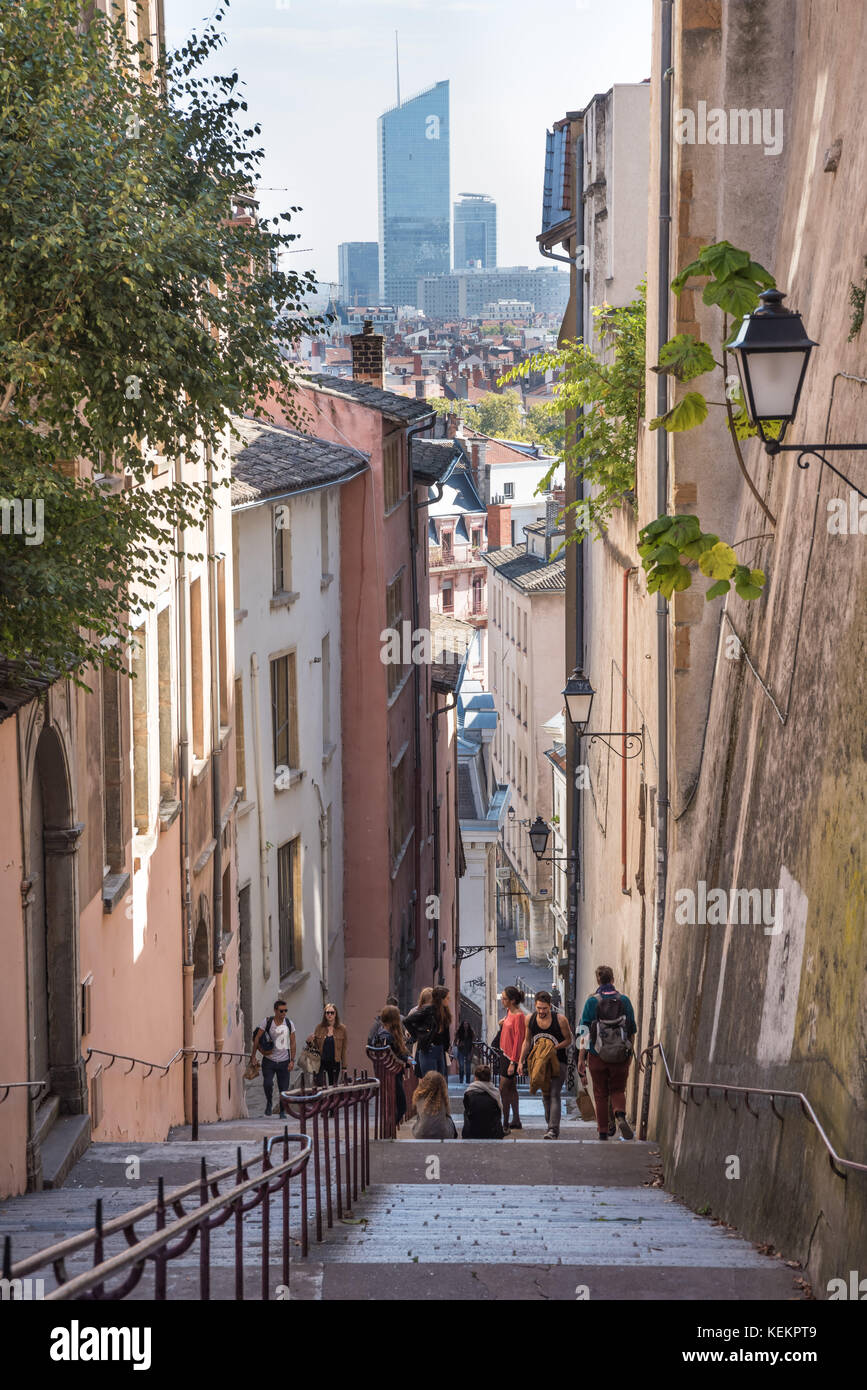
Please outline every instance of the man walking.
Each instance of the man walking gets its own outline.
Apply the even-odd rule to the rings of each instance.
[[[547,1130],[543,1137],[547,1140],[558,1140],[561,1118],[561,1092],[567,1074],[566,1057],[568,1048],[572,1041],[572,1032],[566,1016],[552,1008],[551,994],[543,990],[535,993],[535,1009],[527,1024],[525,1037],[518,1066],[518,1074],[522,1075],[526,1069],[528,1055],[538,1042],[546,1038],[551,1039],[553,1044],[553,1069],[548,1092],[543,1091],[543,1103]]]
[[[586,1082],[585,1055],[589,1049],[589,1066],[593,1088],[599,1140],[608,1140],[608,1112],[610,1099],[616,1125],[622,1139],[631,1140],[635,1136],[626,1118],[626,1085],[636,1029],[633,1007],[629,998],[615,990],[613,969],[607,965],[596,968],[597,991],[586,999],[581,1019],[578,1075]]]
[[[287,1015],[287,1005],[279,998],[273,1005],[274,1013],[254,1031],[250,1062],[254,1061],[257,1049],[262,1053],[262,1075],[266,1101],[265,1116],[272,1116],[272,1090],[275,1076],[278,1082],[279,1118],[285,1118],[286,1114],[283,1107],[282,1092],[290,1088],[290,1072],[295,1063],[296,1041],[294,1025]]]

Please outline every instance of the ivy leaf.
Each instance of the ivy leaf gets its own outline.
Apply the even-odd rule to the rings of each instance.
[[[718,542],[699,558],[699,568],[705,576],[715,579],[729,579],[736,566],[736,554],[732,547],[722,542]]]
[[[683,546],[681,551],[691,559],[699,560],[702,554],[713,547],[719,540],[718,535],[711,533],[703,533],[698,537]]]
[[[702,293],[703,302],[708,305],[716,305],[731,316],[739,319],[753,311],[758,306],[758,291],[754,281],[743,276],[735,275],[723,280],[710,280]]]
[[[697,339],[691,334],[682,333],[674,336],[660,349],[659,364],[651,370],[659,374],[672,374],[678,381],[685,382],[713,370],[716,365],[710,348],[707,343]]]
[[[661,425],[669,432],[682,432],[696,427],[706,419],[708,412],[707,402],[702,394],[697,392],[689,392],[671,410],[651,421],[648,428],[655,430]]]
[[[720,579],[710,586],[706,593],[705,597],[707,601],[723,596],[729,592],[730,588],[730,581],[727,579]]]

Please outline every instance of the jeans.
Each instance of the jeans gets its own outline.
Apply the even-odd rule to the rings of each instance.
[[[566,1062],[561,1062],[558,1076],[552,1077],[550,1090],[548,1095],[543,1095],[543,1101],[546,1125],[558,1137],[561,1118],[561,1091],[566,1078]]]
[[[272,1093],[273,1083],[276,1075],[278,1083],[278,1090],[281,1092],[290,1088],[290,1062],[288,1058],[281,1062],[276,1062],[267,1056],[263,1056],[262,1063],[262,1076],[266,1102],[266,1109],[270,1111],[272,1104]],[[280,1099],[280,1115],[284,1115],[282,1099]]]
[[[395,1075],[395,1120],[398,1125],[402,1122],[407,1112],[407,1105],[406,1094],[404,1084],[404,1073],[400,1072]]]
[[[589,1053],[587,1059],[593,1087],[598,1129],[600,1133],[608,1133],[609,1100],[615,1114],[625,1113],[626,1107],[625,1091],[630,1061],[615,1064],[603,1062],[595,1054]]]
[[[427,1072],[437,1070],[446,1078],[448,1074],[443,1045],[435,1045],[425,1049],[418,1048],[417,1059],[419,1065],[420,1075],[424,1076]]]
[[[517,1072],[510,1076],[508,1074],[508,1064],[504,1064],[505,1069],[500,1079],[500,1090],[503,1107],[503,1124],[509,1124],[510,1111],[515,1123],[520,1123],[517,1082]]]
[[[340,1063],[336,1062],[324,1062],[321,1069],[317,1074],[315,1079],[317,1086],[321,1086],[325,1084],[335,1085],[339,1079],[340,1071]]]
[[[459,1051],[457,1055],[460,1082],[468,1084],[473,1080],[473,1058],[472,1053],[465,1053]]]

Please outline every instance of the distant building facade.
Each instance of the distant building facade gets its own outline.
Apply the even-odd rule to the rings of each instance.
[[[413,297],[428,318],[455,321],[481,316],[485,307],[501,299],[518,300],[532,305],[534,312],[563,314],[569,297],[569,276],[552,267],[529,268],[521,266],[485,269],[456,269],[451,272],[421,276]]]
[[[339,300],[346,306],[368,306],[377,304],[379,300],[379,247],[377,242],[345,242],[338,245]]]
[[[495,268],[497,261],[497,209],[495,201],[487,195],[461,194],[459,201],[454,204],[454,269],[477,268]]]
[[[449,82],[444,80],[382,114],[378,123],[380,301],[398,306],[417,305],[418,282],[423,276],[448,272],[450,263],[450,155]]]

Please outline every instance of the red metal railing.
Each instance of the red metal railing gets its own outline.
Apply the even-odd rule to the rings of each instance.
[[[199,1179],[166,1193],[162,1176],[157,1181],[157,1197],[118,1217],[104,1222],[102,1199],[96,1201],[95,1226],[13,1264],[10,1236],[4,1241],[3,1278],[14,1282],[51,1267],[57,1283],[45,1300],[123,1300],[137,1288],[146,1272],[153,1272],[153,1301],[166,1301],[168,1269],[198,1241],[198,1299],[205,1301],[211,1297],[211,1233],[233,1220],[234,1299],[245,1299],[245,1265],[252,1263],[245,1253],[245,1217],[254,1210],[260,1211],[261,1235],[254,1236],[259,1268],[259,1297],[267,1301],[271,1295],[271,1199],[278,1196],[282,1216],[278,1264],[282,1281],[288,1290],[291,1246],[291,1179],[300,1177],[300,1199],[297,1212],[302,1257],[308,1255],[309,1207],[312,1197],[316,1240],[322,1240],[323,1198],[327,1211],[327,1225],[332,1227],[334,1205],[339,1218],[369,1183],[370,1101],[379,1095],[380,1081],[365,1075],[350,1080],[345,1077],[338,1086],[282,1093],[284,1104],[301,1122],[302,1133],[263,1138],[262,1155],[244,1160],[238,1147],[236,1164],[208,1175],[204,1156]],[[90,1257],[90,1268],[69,1273],[66,1261],[83,1254]],[[343,1164],[341,1169],[340,1117],[344,1128]],[[314,1167],[312,1192],[308,1180],[311,1155]],[[153,1229],[143,1234],[136,1228],[153,1221]],[[112,1240],[122,1247],[108,1254]],[[271,1153],[276,1145],[279,1157],[275,1164]],[[197,1205],[188,1210],[186,1204],[197,1199]]]

